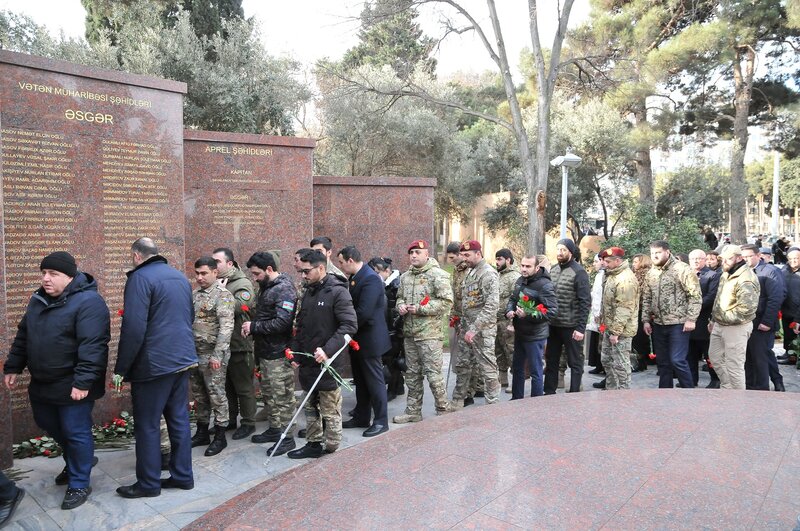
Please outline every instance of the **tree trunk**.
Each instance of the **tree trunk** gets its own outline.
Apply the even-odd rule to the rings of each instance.
[[[742,244],[746,242],[746,199],[747,191],[744,175],[744,159],[749,136],[747,127],[752,90],[756,54],[753,48],[749,46],[738,46],[736,50],[736,55],[733,66],[735,88],[734,97],[735,114],[734,121],[734,137],[731,158],[731,190],[730,194],[731,232],[731,243]]]
[[[654,187],[650,149],[649,145],[637,149],[634,156],[635,174],[637,179],[639,190],[639,199],[641,203],[648,203],[655,204]],[[646,111],[646,101],[643,97],[642,100],[636,103],[633,112],[636,127],[641,126],[647,122]]]

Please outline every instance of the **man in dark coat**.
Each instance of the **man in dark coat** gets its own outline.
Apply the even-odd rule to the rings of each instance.
[[[108,308],[97,290],[97,284],[91,275],[79,271],[73,256],[66,252],[55,252],[44,258],[40,266],[42,274],[41,287],[33,295],[19,324],[17,333],[4,366],[5,384],[10,389],[15,385],[17,376],[27,367],[31,376],[28,391],[35,422],[59,443],[67,466],[56,478],[56,484],[68,486],[61,508],[67,510],[83,504],[91,493],[90,474],[95,461],[92,431],[92,411],[95,401],[104,395],[110,333],[110,317]]]
[[[544,395],[542,371],[543,371],[543,353],[549,330],[548,323],[558,315],[558,304],[553,285],[546,270],[539,266],[536,255],[530,255],[522,259],[520,267],[521,274],[509,299],[506,303],[506,318],[513,321],[515,343],[512,367],[512,400],[524,398],[525,374],[526,361],[532,377],[531,390],[531,397]],[[525,301],[530,309],[542,305],[544,309],[535,315],[525,309],[520,301]]]
[[[707,267],[706,254],[702,249],[694,249],[689,255],[689,263],[698,278],[700,284],[702,300],[700,313],[695,328],[690,335],[689,349],[687,359],[692,375],[694,385],[697,386],[699,379],[699,361],[707,357],[710,340],[710,334],[708,330],[708,325],[716,296],[721,274]],[[720,382],[713,368],[709,368],[711,380],[707,388],[719,388]]]
[[[779,325],[778,314],[786,296],[786,288],[781,270],[761,259],[759,248],[752,244],[741,246],[742,256],[755,273],[760,283],[760,292],[757,311],[753,324],[753,332],[748,340],[745,365],[746,389],[770,391],[769,381],[772,376],[776,391],[786,391],[779,371],[773,350],[775,335]]]
[[[310,394],[305,409],[307,428],[306,437],[307,443],[304,447],[289,452],[287,456],[292,459],[317,458],[323,455],[323,438],[325,442],[324,452],[331,453],[337,450],[342,438],[341,393],[337,382],[326,370],[313,392],[311,389],[323,369],[321,365],[345,345],[345,334],[354,335],[357,329],[357,318],[347,286],[337,275],[326,273],[327,257],[319,250],[308,250],[299,255],[297,267],[306,282],[306,286],[296,321],[296,332],[291,342],[291,351],[312,354],[313,358],[301,354],[294,355],[293,360],[299,367],[299,379],[303,390]],[[346,347],[331,365],[341,373]]]
[[[123,315],[115,373],[131,383],[131,388],[136,446],[136,483],[118,488],[117,493],[126,498],[152,497],[159,496],[162,488],[192,489],[194,485],[191,458],[191,437],[188,410],[188,369],[197,365],[198,361],[192,327],[194,316],[191,285],[185,276],[167,263],[166,259],[158,254],[158,248],[150,238],[141,238],[132,245],[132,261],[135,267],[127,273],[128,278],[125,286]],[[160,419],[162,414],[166,420],[171,447],[171,455],[169,465],[170,477],[160,481],[161,458],[160,445]]]
[[[363,432],[363,437],[371,437],[388,431],[387,398],[387,391],[384,378],[382,356],[391,349],[391,342],[385,317],[387,304],[383,281],[370,267],[366,267],[358,250],[353,245],[342,249],[338,254],[339,267],[349,278],[349,288],[358,322],[358,331],[355,338],[360,347],[358,351],[350,350],[351,362],[356,389],[356,405],[352,419],[343,422],[343,428],[369,428]],[[370,404],[374,415],[374,419],[370,425]]]
[[[793,351],[793,344],[797,336],[796,331],[789,325],[800,321],[800,248],[793,247],[788,250],[787,257],[788,261],[786,266],[782,270],[787,295],[782,306],[783,344],[785,350],[785,354],[779,361],[780,364],[796,364],[797,360],[797,352]]]

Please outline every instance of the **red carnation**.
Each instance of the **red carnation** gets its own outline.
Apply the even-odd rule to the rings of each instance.
[[[249,312],[250,310],[249,306],[242,304],[241,306],[241,310],[244,312]]]
[[[285,356],[288,360],[293,360],[294,358],[293,354],[290,348],[286,348],[284,352]]]
[[[419,306],[423,306],[427,305],[430,301],[430,297],[431,296],[427,295],[420,301]]]
[[[711,359],[706,359],[706,363],[709,369],[713,369],[713,365],[710,360]]]
[[[524,302],[528,302],[530,299],[531,298],[527,295],[523,295],[522,299]]]
[[[778,318],[779,320],[782,319],[782,311],[779,310],[778,313]]]
[[[47,449],[43,451],[43,455],[45,456],[49,456],[51,455],[51,451]]]
[[[650,358],[648,359],[655,360],[656,358],[656,354],[653,352],[651,352],[648,357]]]
[[[118,309],[117,312],[116,312],[118,316],[123,316],[124,313],[124,309]]]
[[[793,329],[797,327],[798,323],[794,321],[792,321],[789,325],[789,327]]]
[[[543,315],[547,313],[548,310],[547,309],[543,304],[539,304],[536,308],[539,312],[543,314]]]
[[[600,334],[605,333],[605,332],[607,328],[605,324],[600,324],[599,329]]]
[[[351,340],[349,343],[349,347],[353,350],[355,351],[359,351],[360,350],[360,346],[355,340]]]
[[[454,328],[458,322],[459,322],[460,318],[459,316],[452,316],[450,319],[449,323],[449,327],[452,328]]]

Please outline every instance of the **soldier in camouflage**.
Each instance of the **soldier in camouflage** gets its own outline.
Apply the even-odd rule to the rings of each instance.
[[[235,441],[251,435],[255,430],[256,401],[253,381],[254,367],[253,342],[251,338],[243,336],[241,332],[243,322],[251,320],[255,312],[255,289],[253,284],[239,267],[235,260],[231,248],[216,248],[211,256],[217,261],[218,282],[233,295],[235,300],[235,314],[234,328],[231,340],[231,354],[227,369],[226,388],[230,417],[228,430],[235,430],[232,437]],[[241,424],[237,429],[237,419],[240,412],[242,417]]]
[[[232,294],[217,283],[217,263],[212,257],[202,257],[195,262],[196,281],[199,287],[193,293],[195,317],[193,328],[197,353],[199,361],[198,367],[191,369],[190,376],[191,387],[196,406],[197,430],[192,439],[192,447],[210,444],[205,452],[205,456],[214,456],[227,446],[225,433],[229,420],[229,411],[225,388],[227,364],[230,357],[230,343],[234,325],[234,312],[235,302]],[[212,410],[215,417],[215,439],[210,442],[209,424]]]
[[[464,344],[455,365],[456,385],[453,394],[453,402],[456,407],[462,406],[470,385],[472,374],[472,363],[478,362],[484,382],[484,391],[487,404],[497,403],[499,399],[499,386],[497,364],[494,351],[497,328],[497,316],[499,305],[499,281],[497,272],[484,260],[480,243],[474,240],[462,242],[461,253],[470,269],[462,285],[462,316],[461,324],[464,330]]]
[[[698,278],[689,265],[676,259],[670,252],[668,241],[657,240],[650,243],[650,252],[653,265],[644,278],[642,298],[642,311],[643,331],[651,336],[658,366],[659,388],[673,388],[673,374],[677,375],[681,388],[694,388],[694,380],[687,360],[690,337],[700,313],[702,302],[701,290]]]
[[[709,358],[720,379],[720,389],[746,389],[744,365],[745,365],[747,343],[753,329],[753,322],[757,312],[760,294],[760,284],[756,275],[742,256],[742,251],[739,246],[727,245],[720,255],[723,273],[720,280],[709,326],[710,333]]]
[[[405,413],[394,417],[393,422],[399,424],[422,421],[423,384],[426,377],[435,401],[437,415],[453,410],[448,400],[442,370],[443,355],[442,350],[442,318],[448,315],[453,301],[453,295],[449,276],[429,254],[430,245],[424,240],[416,240],[409,246],[408,251],[411,268],[400,277],[400,287],[397,294],[397,308],[400,315],[404,316],[404,344],[408,368],[406,374],[406,384],[408,389]]]
[[[601,335],[601,360],[606,372],[606,390],[630,389],[631,372],[630,355],[632,339],[638,329],[639,285],[635,276],[624,257],[624,250],[618,247],[611,247],[600,253],[606,268],[599,328]]]
[[[461,346],[464,345],[464,330],[460,323],[462,312],[461,302],[463,281],[468,272],[469,268],[460,253],[461,242],[455,241],[449,243],[446,250],[447,261],[455,267],[451,278],[451,286],[453,293],[453,304],[450,315],[450,359],[448,374],[453,368],[458,357]],[[480,375],[480,367],[473,362],[471,384],[464,401],[465,405],[473,405],[475,396],[484,397],[483,384],[483,379]]]
[[[505,317],[505,307],[514,291],[516,282],[521,274],[514,260],[512,252],[508,249],[501,249],[496,252],[495,260],[499,277],[499,298],[500,304],[497,317],[497,331],[495,347],[495,355],[497,361],[500,385],[509,393],[511,392],[508,380],[508,371],[512,368],[514,351],[514,331],[509,329],[509,324]]]

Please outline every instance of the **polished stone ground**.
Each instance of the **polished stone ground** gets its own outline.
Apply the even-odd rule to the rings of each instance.
[[[431,396],[426,392],[423,423],[391,427],[390,433],[364,440],[360,430],[346,430],[341,451],[307,463],[277,457],[267,470],[264,466],[266,445],[231,440],[220,456],[205,458],[201,447],[193,451],[197,487],[191,491],[164,491],[160,497],[126,501],[114,493],[117,486],[134,482],[134,451],[98,452],[99,464],[92,473],[93,494],[85,505],[71,512],[58,509],[65,490],[52,482],[64,463],[60,459],[19,459],[14,465],[28,476],[19,482],[28,491],[9,529],[178,529],[182,527],[247,529],[318,528],[396,529],[429,527],[504,528],[757,528],[791,529],[800,511],[800,410],[796,406],[800,380],[796,368],[781,366],[789,393],[658,390],[655,368],[634,375],[632,392],[599,392],[590,386],[601,377],[584,375],[586,392],[508,402],[509,395],[503,393],[500,406],[473,406],[445,417],[433,417]],[[401,413],[406,400],[402,396],[390,403],[390,415]],[[354,395],[345,393],[344,412],[353,407]],[[701,373],[701,388],[709,381],[706,373]]]

